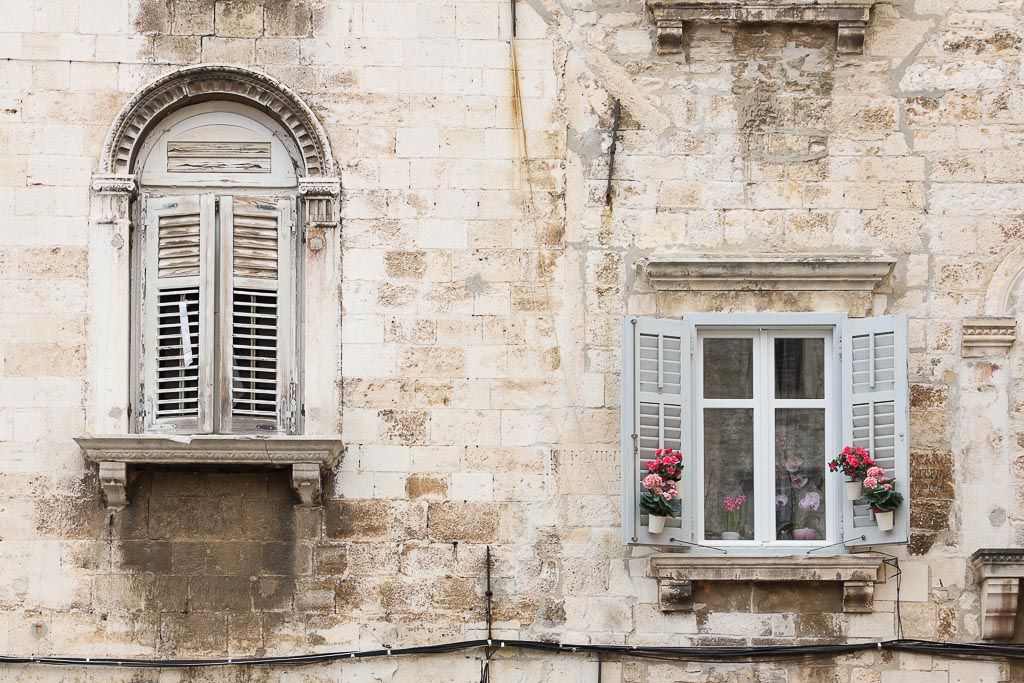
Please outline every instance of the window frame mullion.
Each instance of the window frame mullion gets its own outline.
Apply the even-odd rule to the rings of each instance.
[[[233,251],[233,196],[229,194],[217,196],[218,217],[217,224],[217,275],[216,298],[217,303],[216,352],[216,370],[213,383],[215,399],[215,423],[217,433],[232,433],[231,397],[232,327]]]

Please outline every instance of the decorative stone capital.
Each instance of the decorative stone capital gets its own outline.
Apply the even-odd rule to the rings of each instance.
[[[337,197],[340,193],[340,181],[337,177],[311,176],[307,176],[298,178],[298,194],[305,196],[324,196]]]
[[[1019,600],[1020,583],[1024,575],[1024,549],[1005,548],[1007,549],[978,549],[970,558],[977,582],[982,586],[982,638],[987,639],[1008,639],[1014,636]]]
[[[683,52],[686,47],[684,39],[686,25],[698,23],[726,22],[749,23],[806,23],[835,25],[837,29],[837,51],[841,54],[861,54],[863,50],[864,36],[873,0],[825,0],[812,3],[798,0],[771,0],[765,1],[747,0],[734,3],[717,0],[646,0],[653,14],[657,29],[658,53],[666,54]]]
[[[108,507],[118,510],[128,503],[125,493],[127,478],[127,465],[229,465],[263,469],[290,467],[292,485],[302,505],[318,505],[321,490],[320,477],[321,468],[333,466],[344,448],[340,439],[316,436],[273,436],[264,437],[240,435],[173,435],[126,434],[97,436],[85,435],[74,438],[89,460],[100,463],[100,480]]]
[[[962,353],[964,357],[986,357],[1006,355],[1015,341],[1016,329],[1016,322],[1014,318],[1008,317],[976,317],[964,319],[962,331]]]
[[[840,291],[873,292],[880,291],[883,282],[892,272],[896,260],[886,257],[861,256],[769,255],[732,256],[666,254],[650,256],[643,265],[648,280],[657,290],[736,291]]]
[[[299,179],[298,191],[304,202],[304,209],[306,236],[306,243],[311,251],[317,252],[323,249],[327,241],[325,230],[336,227],[338,223],[338,200],[340,193],[340,179],[331,177],[304,177]]]
[[[843,607],[845,612],[862,613],[873,611],[874,584],[884,580],[881,557],[865,554],[826,556],[711,556],[679,554],[653,555],[649,562],[649,574],[658,580],[660,609],[664,611],[693,611],[692,586],[693,581],[712,582],[751,582],[834,581],[843,583]]]
[[[97,193],[102,194],[123,194],[131,196],[135,194],[137,190],[137,182],[134,175],[114,174],[95,174],[92,179],[92,190]]]

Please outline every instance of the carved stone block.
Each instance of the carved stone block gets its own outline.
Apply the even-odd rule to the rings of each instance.
[[[987,639],[1008,639],[1014,636],[1019,603],[1020,582],[1024,575],[1024,549],[978,549],[971,557],[971,563],[974,570],[976,579],[981,586],[982,620],[982,638]]]
[[[296,463],[292,465],[291,480],[291,485],[297,496],[301,505],[311,507],[319,504],[321,492],[320,466],[315,463]]]
[[[126,487],[127,483],[127,466],[125,462],[100,461],[99,466],[99,477],[105,503],[108,509],[119,510],[127,505]]]
[[[666,580],[659,582],[659,602],[661,611],[668,612],[691,612],[693,608],[692,581],[676,581]]]
[[[1004,317],[977,317],[964,319],[962,331],[962,352],[964,357],[988,357],[1006,355],[1015,341],[1016,322],[1014,318]]]
[[[843,611],[849,613],[870,613],[874,611],[874,595],[875,589],[873,581],[845,581],[843,584]]]

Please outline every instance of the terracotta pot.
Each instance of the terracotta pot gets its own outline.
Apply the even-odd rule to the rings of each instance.
[[[808,541],[817,540],[817,530],[813,528],[798,528],[793,530],[793,536],[794,540]]]
[[[648,532],[654,534],[662,533],[664,530],[665,524],[667,517],[654,515],[649,515],[648,524]]]
[[[740,540],[741,536],[739,532],[731,531],[726,531],[721,534],[722,540]]]
[[[861,497],[863,490],[862,481],[845,481],[845,487],[846,499],[849,501],[855,501]]]
[[[891,531],[894,526],[894,511],[876,511],[874,513],[875,521],[880,531]]]

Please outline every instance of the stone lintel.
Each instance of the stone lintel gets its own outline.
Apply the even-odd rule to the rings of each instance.
[[[883,281],[891,274],[896,259],[875,256],[759,255],[742,256],[692,255],[676,255],[667,254],[650,256],[643,265],[648,279],[656,290],[699,291],[838,291],[871,292],[880,291]]]
[[[1024,548],[1006,548],[1004,549],[978,549],[970,558],[977,582],[981,585],[982,619],[982,638],[987,639],[1008,639],[1014,636],[1019,603],[1020,582],[1024,575]]]
[[[686,48],[683,39],[685,25],[693,23],[732,22],[743,23],[806,23],[835,25],[837,29],[837,51],[842,54],[861,54],[863,50],[864,36],[873,0],[854,0],[814,2],[803,2],[796,0],[770,0],[766,2],[732,2],[689,0],[648,0],[648,5],[654,16],[657,29],[658,53],[667,54],[683,52]]]
[[[106,503],[112,509],[119,509],[128,503],[125,493],[127,481],[127,465],[151,465],[184,466],[206,465],[239,466],[246,468],[271,468],[290,467],[292,485],[302,505],[318,505],[321,490],[320,469],[333,466],[344,449],[341,439],[318,436],[181,435],[128,434],[124,435],[83,435],[74,439],[85,452],[87,460],[100,463],[100,477]]]
[[[885,581],[882,558],[866,554],[824,556],[792,555],[736,556],[702,556],[682,554],[653,555],[649,561],[649,574],[658,580],[661,611],[693,611],[692,583],[696,581],[711,582],[780,582],[805,581],[824,582],[831,581],[844,583],[843,604],[845,612],[862,613],[873,611],[874,584]]]
[[[962,353],[964,357],[988,357],[1006,355],[1015,341],[1016,329],[1016,319],[1009,317],[975,317],[964,319],[962,327]]]

